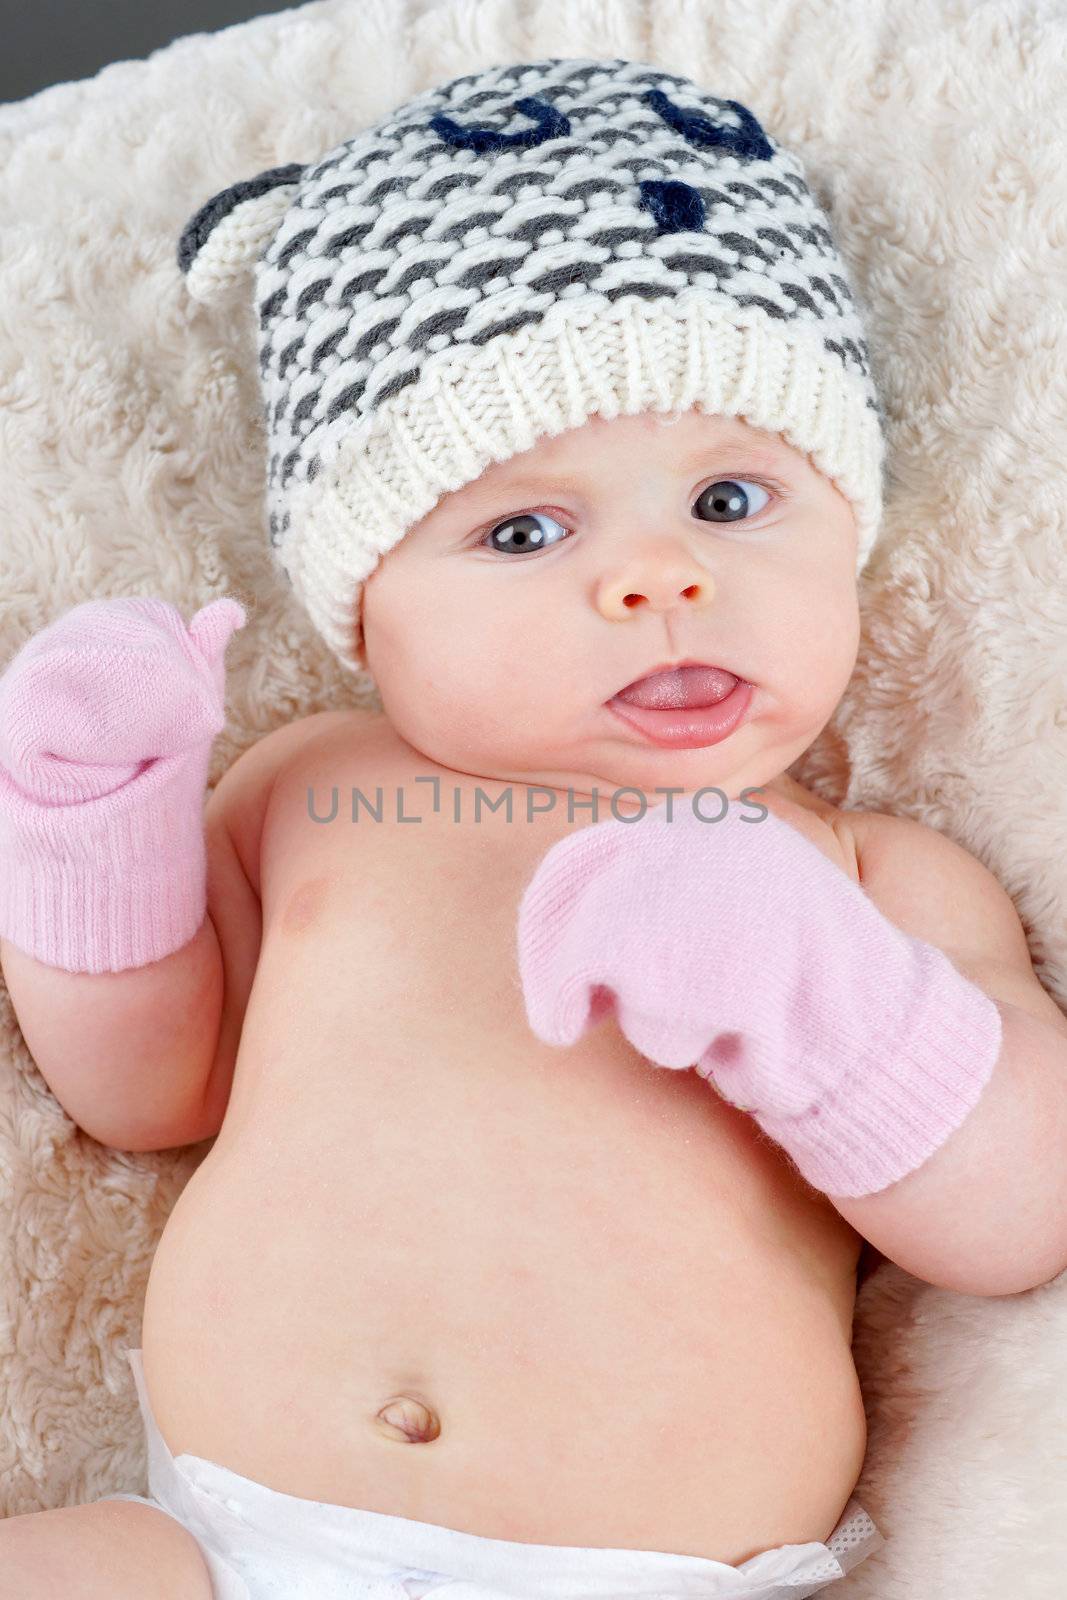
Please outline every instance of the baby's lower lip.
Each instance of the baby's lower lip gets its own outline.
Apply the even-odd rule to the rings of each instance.
[[[662,747],[693,748],[708,746],[720,742],[735,730],[748,708],[755,686],[741,679],[723,700],[713,705],[689,708],[653,709],[628,704],[614,697],[606,703],[609,710],[652,742]]]

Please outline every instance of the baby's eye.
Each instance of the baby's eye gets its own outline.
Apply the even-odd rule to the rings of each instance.
[[[697,499],[696,505],[708,514],[711,520],[721,519],[727,522],[739,521],[745,517],[746,513],[757,514],[767,507],[756,505],[754,512],[746,488],[753,488],[770,498],[767,491],[760,485],[749,480],[720,479],[707,487]]]
[[[545,521],[560,530],[563,526],[546,512],[518,514],[495,525],[480,543],[503,553],[523,553],[533,550],[539,550],[558,541],[547,535],[540,524]]]
[[[720,479],[711,484],[698,497],[695,504],[710,521],[736,522],[762,512],[771,498],[768,491],[759,484],[749,480]],[[560,522],[545,511],[515,515],[495,525],[479,543],[500,553],[523,554],[542,549],[560,540],[545,530],[544,524],[551,524],[565,537],[567,532]],[[766,497],[765,505],[753,509],[747,489],[754,489]]]

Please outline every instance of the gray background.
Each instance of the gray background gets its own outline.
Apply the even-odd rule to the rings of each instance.
[[[213,32],[263,14],[299,8],[296,4],[274,3],[270,0],[4,0],[0,12],[0,102],[21,100],[52,84],[90,77],[110,62],[143,58],[180,36],[200,32]]]

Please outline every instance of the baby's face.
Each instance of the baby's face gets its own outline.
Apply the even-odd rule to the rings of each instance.
[[[653,413],[589,421],[486,470],[478,479],[443,497],[382,561],[365,584],[362,613],[365,659],[391,723],[408,744],[447,768],[478,776],[601,794],[601,816],[612,789],[633,785],[657,804],[656,787],[719,787],[733,800],[743,788],[771,784],[806,750],[832,714],[852,674],[859,640],[855,520],[850,506],[833,484],[786,442],[732,417],[709,416],[693,410],[666,426]],[[746,715],[724,740],[691,748],[663,747],[620,718],[608,703],[617,692],[667,661],[690,658],[724,668],[755,685]]]

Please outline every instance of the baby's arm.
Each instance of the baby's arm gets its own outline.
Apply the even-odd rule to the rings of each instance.
[[[879,816],[866,819],[858,849],[862,885],[881,912],[906,933],[940,947],[958,970],[996,1003],[1002,1017],[1003,1039],[995,1070],[977,1104],[957,1130],[927,1162],[882,1191],[858,1198],[831,1198],[838,1212],[883,1254],[922,1280],[968,1294],[1007,1294],[1044,1284],[1067,1268],[1067,1019],[1036,977],[1014,903],[990,871],[948,837],[912,819]]]
[[[77,606],[29,640],[0,678],[0,920],[4,973],[26,1041],[51,1088],[75,1120],[98,1140],[132,1149],[161,1148],[200,1137],[204,1084],[223,1034],[225,955],[207,901],[208,870],[232,893],[238,861],[224,828],[204,825],[203,790],[211,744],[222,724],[223,654],[231,629],[243,622],[243,610],[228,599],[203,608],[188,628],[173,606],[151,598],[131,598]]]
[[[258,964],[262,927],[259,868],[261,834],[274,782],[297,751],[335,712],[320,712],[277,728],[254,743],[227,770],[210,794],[204,813],[207,878],[205,919],[190,943],[149,965],[118,972],[72,973],[40,963],[0,937],[0,962],[26,1044],[56,1099],[83,1130],[107,1146],[133,1152],[182,1147],[217,1135],[225,1117],[247,1004]]]
[[[950,840],[920,825],[884,818],[887,830],[858,867],[862,881],[777,815],[753,822],[735,809],[710,827],[681,805],[672,824],[662,806],[640,821],[611,820],[566,836],[545,854],[523,895],[518,918],[518,960],[528,1020],[548,1045],[571,1045],[612,1008],[621,1031],[655,1065],[697,1069],[723,1098],[750,1114],[814,1186],[883,1254],[926,1280],[966,1293],[1009,1294],[1046,1282],[1067,1266],[1067,1024],[1032,974],[1014,907],[990,873]],[[905,853],[898,839],[891,870],[888,824],[911,833]],[[911,893],[894,905],[889,887],[907,881]]]
[[[147,1151],[181,1146],[208,1135],[200,1133],[204,1088],[215,1049],[222,1004],[222,960],[212,921],[206,917],[197,935],[181,949],[149,965],[113,973],[75,973],[44,965],[6,940],[0,939],[0,963],[26,1046],[57,1101],[79,1127],[103,1145],[130,1151]]]

